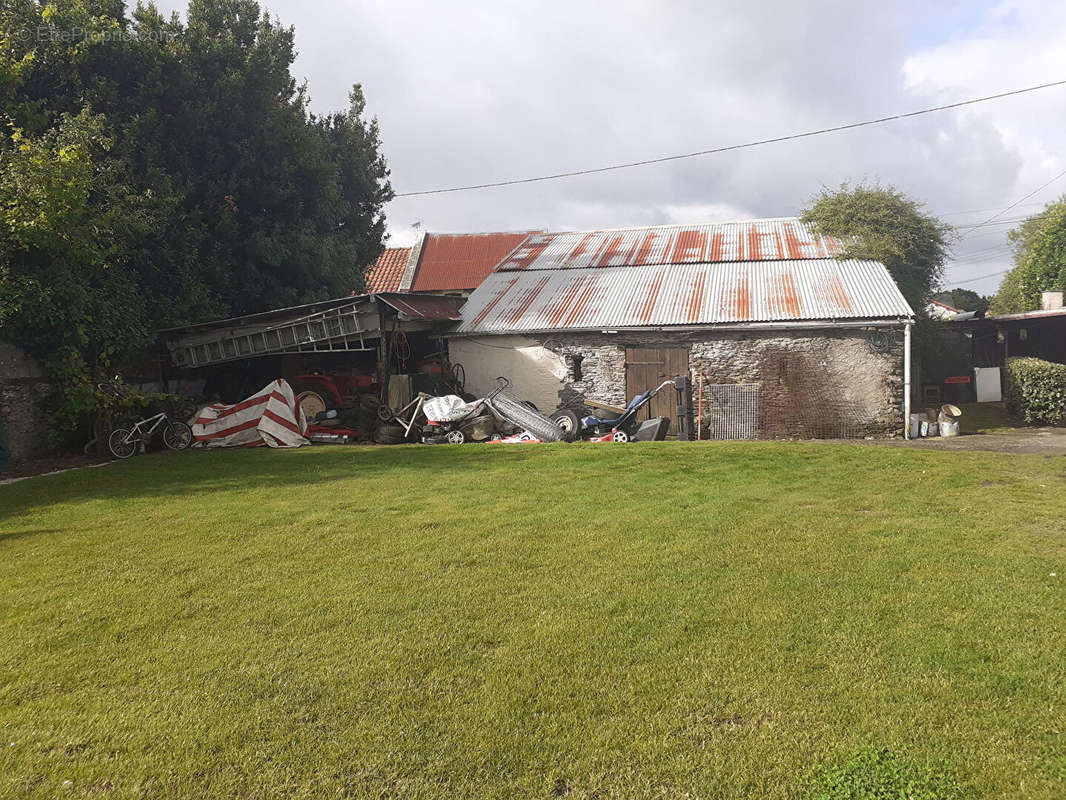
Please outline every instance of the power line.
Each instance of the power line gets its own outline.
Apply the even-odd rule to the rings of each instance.
[[[963,239],[975,230],[987,225],[992,222],[1004,213],[1041,191],[1066,175],[1066,170],[1064,170],[1042,185],[992,216],[980,224],[974,226],[959,236],[959,240]]]
[[[1064,85],[1066,80],[1057,81],[934,107],[800,133],[774,137],[746,143],[707,149],[698,151],[630,162],[531,177],[445,188],[395,193],[396,198],[451,193],[547,181],[619,170],[721,153],[859,128],[961,107]]]
[[[965,279],[953,282],[957,285],[962,285],[993,277],[994,277],[1008,273],[1011,270],[1003,270],[997,272]]]

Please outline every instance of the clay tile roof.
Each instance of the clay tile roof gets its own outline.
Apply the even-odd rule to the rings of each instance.
[[[366,270],[366,292],[370,293],[389,292],[397,291],[407,263],[411,248],[386,248],[372,266]]]
[[[477,288],[501,261],[513,252],[533,231],[503,233],[449,234],[426,234],[419,263],[411,291],[448,291],[471,290]]]

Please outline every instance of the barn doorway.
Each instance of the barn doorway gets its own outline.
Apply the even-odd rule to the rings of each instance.
[[[663,381],[688,374],[688,348],[627,348],[625,356],[626,380],[626,400],[627,404],[638,394],[658,387]],[[671,419],[671,429],[676,425],[677,405],[677,394],[667,387],[641,411],[640,418],[665,417]]]

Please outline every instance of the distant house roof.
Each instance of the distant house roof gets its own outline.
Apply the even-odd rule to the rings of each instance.
[[[367,293],[395,292],[399,289],[400,283],[412,248],[386,248],[379,257],[374,265],[368,268],[366,274],[366,289]]]
[[[460,291],[476,289],[502,260],[518,247],[533,231],[497,233],[447,234],[426,233],[418,251],[418,261],[414,269],[410,291]]]
[[[797,219],[773,219],[742,222],[532,235],[469,297],[458,332],[491,334],[565,329],[578,330],[849,319],[893,320],[913,317],[913,312],[883,264],[873,261],[843,260],[833,257],[843,249],[837,240],[817,235]]]
[[[964,312],[960,309],[956,308],[937,300],[930,300],[926,306],[926,312],[929,317],[936,320],[947,320],[959,314]]]

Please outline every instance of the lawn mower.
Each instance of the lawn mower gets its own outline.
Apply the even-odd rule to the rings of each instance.
[[[676,388],[675,380],[666,380],[656,388],[635,396],[622,414],[616,418],[606,419],[590,416],[581,420],[581,435],[592,442],[660,441],[667,435],[670,425],[670,419],[666,417],[658,417],[641,422],[638,420],[639,412],[661,391],[668,386]]]

